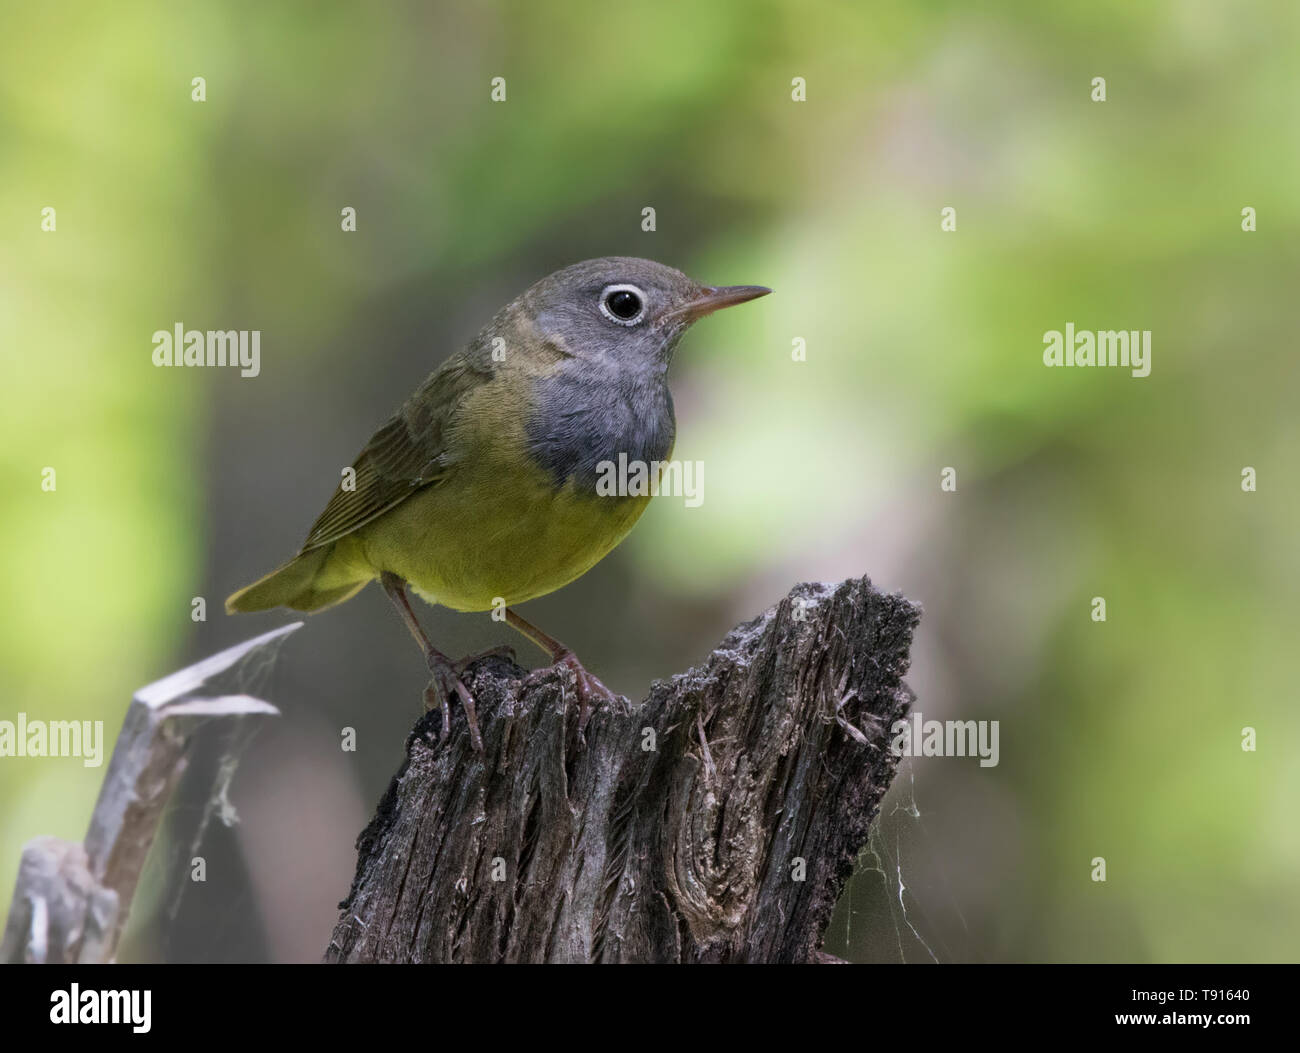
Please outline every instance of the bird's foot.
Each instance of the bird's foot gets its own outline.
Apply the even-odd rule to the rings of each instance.
[[[451,661],[446,656],[434,652],[426,657],[432,677],[425,689],[424,697],[426,709],[440,708],[442,719],[441,741],[446,741],[450,734],[450,699],[453,693],[458,697],[467,717],[471,741],[474,750],[481,753],[483,748],[473,697],[460,679],[463,668],[461,663]]]
[[[594,675],[587,671],[573,652],[566,649],[557,656],[552,667],[564,666],[573,671],[577,684],[580,706],[579,713],[578,734],[582,734],[593,710],[593,701],[613,702],[619,697]]]

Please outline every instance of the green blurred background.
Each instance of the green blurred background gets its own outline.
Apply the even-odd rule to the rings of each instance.
[[[648,255],[712,283],[767,283],[777,294],[689,333],[674,364],[679,457],[707,464],[704,506],[656,501],[626,543],[582,580],[526,609],[627,695],[703,657],[726,630],[784,595],[793,581],[866,574],[925,605],[909,678],[925,717],[1001,720],[1001,765],[983,770],[968,758],[905,761],[826,946],[855,960],[1296,960],[1300,921],[1297,483],[1297,276],[1300,14],[1293,2],[847,3],[735,3],[16,4],[0,13],[0,330],[3,367],[0,718],[103,719],[113,737],[134,688],[288,617],[226,618],[221,598],[292,553],[364,439],[430,370],[529,282],[573,260],[608,254]],[[202,799],[179,800],[141,896],[124,959],[315,960],[323,951],[355,860],[352,843],[396,767],[426,679],[418,653],[376,588],[293,637],[263,690],[285,713],[247,746],[232,794],[241,822],[207,832],[208,882],[187,887],[175,918],[163,913]],[[22,843],[39,833],[81,838],[103,772],[72,760],[0,759],[0,895],[6,904]],[[262,374],[153,368],[151,333],[175,325],[262,330]],[[1043,368],[1042,334],[1072,321],[1080,328],[1153,330],[1152,374]],[[485,617],[424,610],[436,640],[454,654],[506,640]],[[339,750],[343,725],[358,729],[357,752]],[[939,491],[944,466],[958,469],[958,492]],[[1108,882],[1090,881],[1092,857],[1107,858]],[[493,76],[507,78],[507,102],[489,101]],[[1259,751],[1241,751],[1242,727],[1258,729]],[[1090,101],[1092,77],[1106,77],[1108,101]],[[957,208],[957,232],[940,232],[943,207]],[[41,492],[42,467],[57,468],[57,492]],[[1258,493],[1240,489],[1245,465],[1258,470]],[[44,206],[57,208],[57,232],[39,229]],[[343,207],[357,209],[356,233],[339,230]],[[1244,206],[1258,210],[1258,232],[1241,231]],[[194,596],[208,600],[208,621],[190,620]],[[1108,622],[1090,620],[1096,595],[1107,598]],[[791,101],[794,76],[807,78],[807,102]]]

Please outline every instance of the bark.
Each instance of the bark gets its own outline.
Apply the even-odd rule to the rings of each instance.
[[[453,709],[451,739],[441,744],[436,711],[418,721],[408,741],[406,758],[358,843],[359,866],[325,957],[332,962],[803,962],[827,960],[819,949],[832,909],[863,845],[898,762],[889,749],[891,724],[907,713],[912,696],[902,679],[920,609],[902,597],[883,595],[864,578],[835,584],[800,584],[774,608],[733,630],[700,667],[653,684],[645,701],[597,707],[581,737],[573,673],[551,667],[529,675],[501,657],[479,659],[464,679],[477,702],[485,752],[473,753],[462,713]]]

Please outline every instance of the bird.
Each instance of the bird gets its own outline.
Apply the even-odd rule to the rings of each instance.
[[[447,357],[364,445],[293,559],[225,600],[228,614],[282,607],[311,613],[336,606],[377,579],[423,652],[431,676],[424,704],[441,709],[443,740],[451,733],[450,697],[457,697],[465,713],[474,750],[483,750],[473,698],[460,677],[471,658],[455,661],[434,647],[411,606],[407,588],[429,603],[464,612],[502,611],[505,621],[574,674],[581,706],[580,730],[594,702],[615,697],[564,645],[520,616],[514,606],[558,589],[584,574],[625,538],[651,500],[643,488],[620,495],[598,487],[604,467],[623,458],[656,471],[673,455],[677,424],[666,375],[680,339],[690,326],[710,313],[769,294],[767,286],[708,286],[669,266],[644,258],[611,256],[579,262],[548,274],[500,310],[465,348]]]

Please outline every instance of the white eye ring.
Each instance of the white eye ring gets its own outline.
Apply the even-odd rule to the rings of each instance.
[[[599,307],[603,314],[609,319],[617,324],[628,327],[636,325],[644,319],[647,307],[647,298],[645,293],[635,285],[629,284],[612,284],[602,289],[599,299]],[[641,305],[639,311],[633,316],[629,318],[622,318],[613,313],[607,304],[608,299],[616,292],[630,292],[637,297]]]

